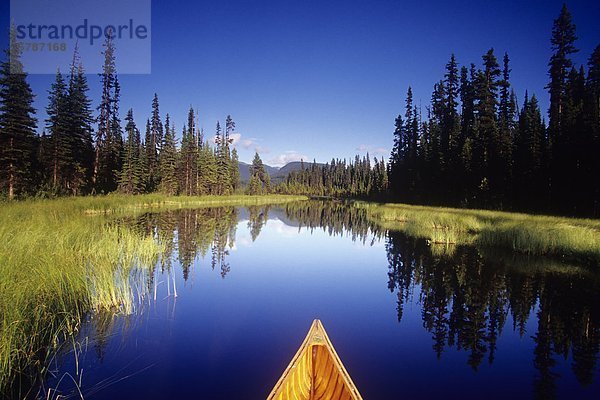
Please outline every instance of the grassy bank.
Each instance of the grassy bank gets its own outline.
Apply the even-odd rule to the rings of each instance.
[[[78,331],[81,321],[88,312],[107,311],[126,314],[134,310],[136,296],[143,296],[145,288],[136,286],[132,274],[149,273],[164,248],[164,244],[151,237],[144,237],[128,228],[113,223],[113,215],[132,214],[140,211],[227,205],[236,206],[271,204],[304,199],[298,196],[169,197],[158,195],[132,196],[108,196],[0,203],[0,393],[4,392],[16,377],[29,377],[33,371],[42,371],[48,356],[52,355],[57,345]]]
[[[548,255],[596,266],[600,265],[600,220],[566,218],[491,211],[418,206],[398,204],[361,203],[356,203],[357,207],[365,209],[370,219],[387,229],[400,230],[411,236],[424,238],[436,245],[450,247],[457,244],[471,244],[482,247],[496,247],[532,255]]]

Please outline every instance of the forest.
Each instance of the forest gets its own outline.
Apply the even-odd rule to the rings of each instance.
[[[574,65],[571,56],[577,52],[575,25],[565,4],[554,23],[551,38],[553,52],[548,64],[550,105],[547,124],[535,94],[526,92],[520,108],[510,81],[510,57],[504,53],[501,66],[492,48],[482,56],[482,69],[473,64],[460,67],[454,55],[447,62],[443,79],[436,83],[425,114],[416,106],[410,86],[406,95],[405,112],[397,117],[395,122],[394,143],[389,165],[390,196],[393,200],[407,203],[495,209],[586,216],[600,216],[600,181],[597,177],[600,170],[598,155],[600,148],[600,44],[589,58],[587,67]]]
[[[434,205],[594,217],[600,216],[600,180],[593,178],[600,170],[598,155],[600,148],[600,45],[590,55],[587,67],[574,65],[571,56],[577,52],[575,26],[567,7],[563,6],[551,33],[552,55],[548,63],[550,104],[547,123],[535,94],[526,92],[521,106],[510,82],[510,56],[505,53],[500,62],[492,48],[483,55],[481,68],[472,63],[461,67],[453,54],[446,65],[444,77],[435,84],[429,105],[423,110],[417,106],[410,86],[407,91],[404,110],[395,120],[392,152],[389,160],[357,156],[349,161],[334,158],[326,164],[309,163],[290,173],[282,182],[272,183],[257,152],[253,159],[249,182],[242,184],[238,164],[239,158],[231,137],[236,125],[231,116],[227,116],[223,127],[217,122],[213,140],[199,126],[197,112],[190,106],[187,120],[179,131],[169,116],[161,117],[158,95],[154,95],[151,114],[145,124],[143,137],[130,108],[122,122],[119,109],[121,88],[117,73],[114,42],[107,37],[104,46],[101,99],[94,110],[83,65],[76,48],[68,75],[58,71],[49,92],[45,121],[37,121],[32,103],[34,96],[20,61],[21,51],[13,31],[10,48],[0,69],[0,196],[5,199],[112,193],[137,194],[158,192],[168,195],[224,195],[245,192],[249,194],[286,193],[318,196],[366,198],[413,204]]]

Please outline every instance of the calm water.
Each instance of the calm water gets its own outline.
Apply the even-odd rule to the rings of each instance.
[[[525,260],[464,247],[449,249],[430,248],[426,243],[397,233],[373,231],[361,215],[334,204],[307,203],[279,208],[206,209],[150,214],[121,221],[171,244],[170,255],[158,262],[153,278],[141,277],[140,289],[146,295],[136,314],[125,318],[99,314],[90,320],[80,337],[82,351],[61,356],[54,367],[59,377],[68,372],[81,381],[84,398],[102,399],[133,398],[264,399],[296,351],[314,318],[320,318],[348,371],[365,399],[488,398],[600,398],[598,355],[600,339],[600,277],[585,270],[545,260]],[[74,387],[68,379],[50,379],[46,384],[68,394]]]

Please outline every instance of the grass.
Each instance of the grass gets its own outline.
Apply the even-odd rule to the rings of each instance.
[[[567,218],[481,210],[460,209],[392,204],[356,203],[356,207],[365,209],[370,219],[386,229],[400,230],[411,236],[424,238],[434,245],[440,245],[450,249],[455,245],[471,244],[480,247],[496,247],[530,255],[545,255],[594,266],[600,265],[600,220]]]
[[[17,378],[28,379],[39,372],[43,374],[46,363],[61,343],[77,334],[83,319],[88,313],[106,312],[128,314],[133,311],[140,296],[144,296],[146,288],[137,284],[139,275],[148,275],[164,249],[164,244],[152,236],[145,236],[125,226],[115,223],[114,214],[134,214],[139,211],[224,205],[237,206],[269,204],[305,199],[299,196],[172,197],[157,195],[134,196],[111,195],[100,197],[85,197],[50,200],[35,200],[0,204],[0,394],[8,391]]]

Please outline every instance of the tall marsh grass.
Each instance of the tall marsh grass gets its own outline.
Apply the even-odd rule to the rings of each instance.
[[[17,378],[29,379],[33,375],[44,372],[44,366],[59,344],[77,333],[85,316],[91,312],[131,313],[147,288],[139,287],[140,275],[148,277],[165,247],[158,238],[143,235],[115,222],[114,214],[134,214],[139,210],[228,205],[257,205],[306,199],[298,196],[168,197],[158,195],[132,196],[111,195],[103,197],[94,197],[0,203],[0,394],[8,391]],[[13,394],[23,398],[23,393]]]
[[[492,211],[404,205],[405,204],[378,204],[360,202],[355,206],[366,210],[369,218],[387,229],[400,230],[411,236],[425,238],[433,245],[455,245],[471,244],[483,247],[496,247],[531,255],[546,255],[595,266],[600,266],[600,220],[567,218]]]

